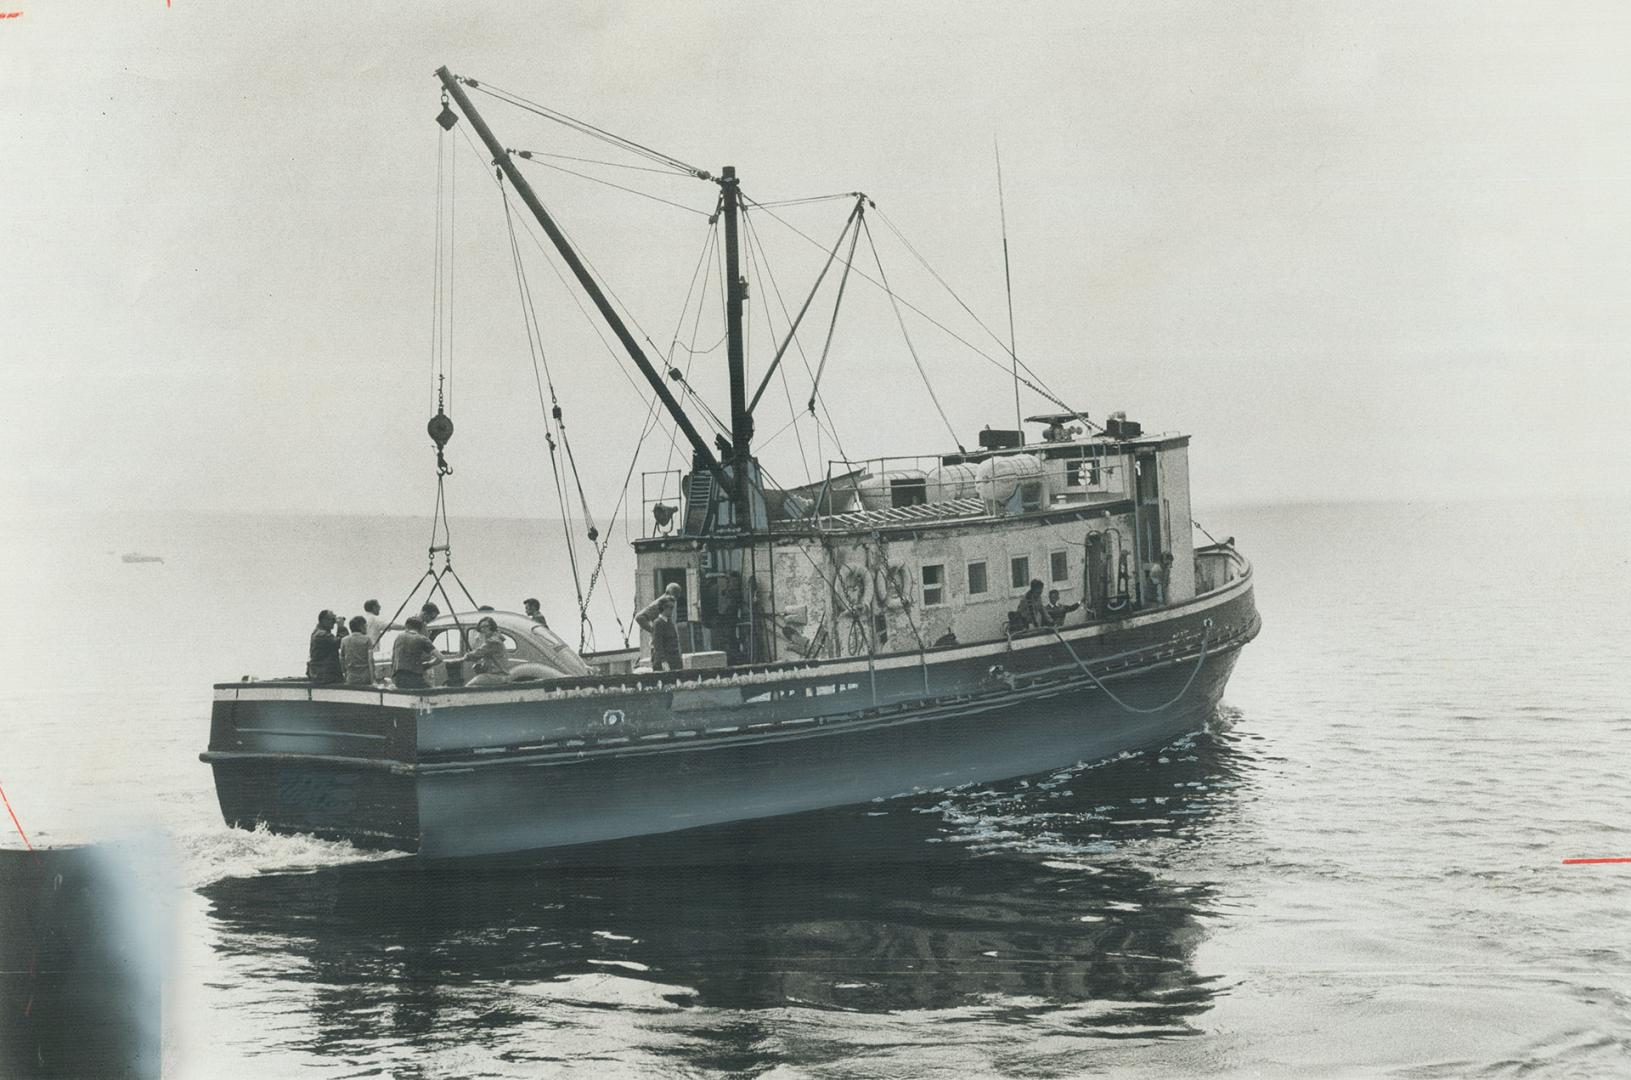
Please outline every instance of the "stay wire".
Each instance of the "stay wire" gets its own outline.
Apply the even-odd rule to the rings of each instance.
[[[633,188],[547,162],[533,158],[530,152],[511,152],[528,162],[566,174],[632,194],[704,217],[708,216],[707,212]]]
[[[533,113],[593,138],[597,138],[621,149],[696,177],[712,179],[708,173],[677,158],[600,128],[562,112],[540,104],[503,89],[472,80],[462,79],[470,87],[513,106]]]
[[[1094,423],[1063,402],[1047,387],[1044,378],[1024,361],[1018,358],[1011,341],[1005,343],[972,309],[917,249],[884,211],[878,210],[879,217],[923,267],[946,291],[957,303],[1002,349],[1014,367],[1024,370],[1035,382],[1015,377],[1016,382],[1022,382],[1053,403],[1074,414],[1092,429],[1103,430],[1101,426]],[[1010,324],[1012,319],[1010,294]],[[974,350],[985,356],[980,350]],[[973,346],[965,341],[965,345]]]
[[[757,250],[757,258],[752,261],[760,296],[775,295],[789,324],[788,337],[796,341],[796,325],[788,313],[769,266],[768,258],[749,219],[749,214],[743,212],[742,219],[750,250]],[[790,417],[789,423],[768,440],[760,444],[762,450],[789,428],[793,427],[799,451],[800,464],[805,473],[807,484],[813,480],[801,430],[796,426],[802,415],[794,408],[784,368],[778,362],[777,367]],[[761,305],[773,341],[780,337],[774,325],[770,306],[766,303]],[[771,293],[767,294],[764,283],[767,276],[771,282]]]
[[[523,150],[511,152],[523,157],[530,158],[545,157],[615,168],[619,168],[673,177],[677,173],[671,168],[662,168],[624,163],[551,152]]]
[[[847,284],[848,277],[853,268],[855,250],[861,233],[861,223],[866,215],[861,211],[855,215],[856,221],[851,238],[849,249],[845,256],[844,269],[840,278],[827,333],[818,365],[812,377],[811,394],[809,401],[809,409],[813,414],[819,386],[835,335],[839,311]]]
[[[811,380],[812,386],[811,403],[819,400],[822,412],[826,414],[828,428],[839,452],[843,453],[831,416],[830,411],[824,398],[819,398],[816,385],[819,377],[810,368],[807,355],[796,335],[793,339],[794,347],[799,354],[807,375]],[[776,282],[773,272],[766,261],[766,272],[769,277],[778,302],[782,309],[785,318],[788,314],[788,308]],[[821,419],[811,407],[809,411],[817,426],[817,464],[821,462],[821,450],[819,440],[821,432]],[[754,242],[763,253],[764,248],[762,239],[755,225],[751,230]],[[843,238],[842,233],[834,247],[833,252],[842,244]],[[862,197],[857,194],[857,198]]]
[[[884,288],[890,299],[908,349],[932,402],[960,452],[964,452],[964,448],[959,439],[955,429],[947,417],[911,340],[893,290],[888,285],[887,278],[872,235],[863,215],[859,220],[861,227],[865,230]]]
[[[627,505],[629,486],[645,440],[656,427],[658,400],[654,395],[649,404],[640,435],[629,461],[618,502],[614,506],[609,519],[605,539],[598,545],[596,561],[586,593],[586,601],[591,600],[603,569],[605,554],[609,547],[617,520]],[[687,294],[681,306],[674,334],[674,343],[678,344],[678,335],[683,326],[690,302],[717,231],[717,223],[711,223],[704,240],[703,249],[689,282]],[[608,596],[612,603],[613,613],[625,646],[628,646],[630,634],[618,611],[618,607],[607,585]],[[673,439],[671,435],[670,448],[672,453]]]
[[[697,336],[700,331],[700,322],[707,305],[707,295],[709,283],[713,280],[710,274],[701,274],[702,288],[697,300],[696,313],[692,323],[691,342],[693,347],[688,349],[689,354],[683,375],[687,386],[690,370],[694,364],[697,353],[694,347]],[[705,265],[712,256],[716,256],[720,240],[720,231],[716,218],[710,231],[709,242],[705,247],[702,259]],[[671,421],[669,425],[670,437],[670,452],[665,461],[664,472],[671,470],[673,454],[677,451],[677,424]],[[682,311],[681,321],[682,325],[684,316]]]
[[[1001,371],[1006,378],[1012,379],[1011,369],[1001,361],[987,353],[964,337],[905,298],[899,298],[899,303],[967,348],[976,355]],[[1021,376],[1020,383],[1063,409],[1079,416],[1072,407],[1064,403],[1052,390],[1041,384],[1040,377],[1028,378]],[[821,247],[819,242],[772,211],[766,210],[772,218],[814,246]],[[863,271],[857,270],[856,274],[876,287],[883,288],[882,284]],[[1035,376],[1035,372],[1025,361],[1014,358],[1020,368]],[[763,209],[763,204],[753,203]],[[1097,428],[1083,417],[1084,421]]]

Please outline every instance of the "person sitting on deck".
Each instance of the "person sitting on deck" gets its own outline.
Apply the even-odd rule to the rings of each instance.
[[[339,655],[339,643],[332,632],[336,621],[335,613],[325,608],[319,614],[316,627],[311,634],[307,670],[307,677],[313,684],[333,684],[342,682],[344,678]]]
[[[652,637],[652,671],[668,670],[678,671],[684,668],[676,629],[673,620],[675,600],[666,594],[657,601],[658,610],[655,617],[650,620],[649,630]]]
[[[399,634],[392,647],[392,680],[398,688],[422,689],[429,687],[424,672],[441,660],[433,642],[424,635],[425,624],[419,617],[410,617],[406,622],[406,628]]]
[[[495,620],[490,617],[483,617],[477,623],[476,630],[481,636],[480,642],[463,656],[465,686],[477,686],[501,684],[509,681],[505,645]]]
[[[1045,627],[1048,623],[1042,600],[1043,582],[1038,579],[1033,579],[1014,613],[1017,629],[1029,629]]]
[[[349,624],[350,634],[339,642],[339,654],[346,684],[367,686],[373,683],[372,655],[373,643],[368,633],[368,622],[364,615],[353,616]]]
[[[1067,615],[1082,606],[1079,602],[1063,606],[1060,602],[1060,590],[1050,590],[1048,597],[1048,602],[1044,609],[1048,626],[1058,626],[1063,624]]]
[[[523,602],[525,614],[537,624],[548,628],[547,620],[541,612],[541,602],[535,598],[528,598]]]
[[[676,582],[671,582],[659,596],[635,615],[635,623],[648,632],[652,632],[652,622],[656,617],[665,601],[677,605],[681,591],[681,586]]]

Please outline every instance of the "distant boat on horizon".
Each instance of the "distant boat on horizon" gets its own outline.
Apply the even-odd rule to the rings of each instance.
[[[161,563],[165,562],[161,556],[149,555],[136,552],[126,552],[121,557],[121,561],[127,564],[138,563]]]

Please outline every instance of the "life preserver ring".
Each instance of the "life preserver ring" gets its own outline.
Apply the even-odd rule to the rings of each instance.
[[[852,612],[864,607],[870,582],[864,568],[854,564],[846,564],[840,570],[837,577],[837,591],[846,608]]]
[[[880,567],[875,571],[873,581],[875,597],[878,604],[890,610],[898,611],[906,608],[909,602],[908,593],[910,583],[905,565],[889,564]]]

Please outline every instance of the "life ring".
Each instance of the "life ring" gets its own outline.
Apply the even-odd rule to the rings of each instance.
[[[900,564],[890,564],[879,567],[875,572],[873,581],[875,597],[878,604],[890,610],[899,611],[908,606],[908,591],[910,583],[905,566]]]
[[[846,564],[840,569],[837,579],[838,593],[847,610],[853,612],[864,607],[870,583],[866,571],[860,566],[853,564]]]

